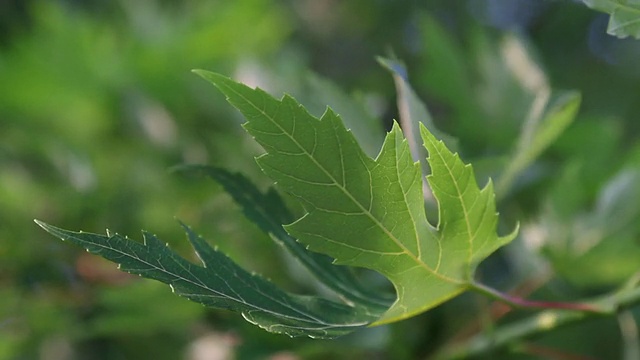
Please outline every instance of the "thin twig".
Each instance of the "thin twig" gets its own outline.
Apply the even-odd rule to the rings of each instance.
[[[609,309],[605,309],[593,304],[584,303],[566,302],[536,301],[529,300],[497,291],[484,285],[477,283],[471,283],[471,289],[489,297],[498,300],[515,308],[532,309],[551,309],[572,310],[584,312],[589,312],[599,314],[608,314],[610,313]]]
[[[631,360],[640,359],[640,342],[638,336],[638,327],[633,314],[629,311],[623,311],[618,314],[618,321],[623,342],[623,360]]]
[[[618,290],[592,300],[567,306],[570,303],[553,303],[562,305],[552,309],[542,311],[530,317],[498,328],[490,334],[479,334],[462,343],[450,344],[437,353],[432,359],[459,359],[482,354],[548,331],[602,314],[611,314],[619,313],[635,305],[640,304],[640,288],[638,284],[639,277],[634,277],[624,286]],[[482,285],[474,284],[473,290],[506,302],[515,307],[522,307],[522,298],[516,301],[512,298]],[[540,305],[546,302],[532,302],[524,300],[525,305]]]
[[[493,301],[484,312],[488,315],[482,317],[482,321],[472,321],[456,333],[448,342],[454,343],[458,343],[463,341],[478,333],[483,327],[481,322],[490,321],[494,323],[513,310],[511,306],[500,301]],[[545,271],[524,281],[513,289],[509,291],[510,296],[524,297],[528,296],[548,282],[551,276],[550,271]],[[480,297],[484,299],[486,297]]]

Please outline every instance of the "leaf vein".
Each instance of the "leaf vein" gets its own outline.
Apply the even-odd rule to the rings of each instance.
[[[356,199],[353,196],[346,188],[339,186],[339,182],[331,175],[329,171],[322,166],[313,156],[307,152],[310,161],[329,177],[333,181],[337,184],[340,189],[354,204],[362,209],[367,215],[385,234],[392,241],[398,246],[415,262],[419,264],[427,271],[448,282],[458,283],[458,281],[441,274],[435,272],[425,263],[419,259],[398,239],[369,211]],[[262,113],[263,117],[269,120],[274,125],[280,129],[286,131],[275,119],[274,115],[268,113],[262,109],[257,107],[253,102],[241,93],[231,87],[227,87],[228,90],[234,93],[248,104],[258,111]],[[297,140],[287,133],[286,136],[305,152],[307,151]]]

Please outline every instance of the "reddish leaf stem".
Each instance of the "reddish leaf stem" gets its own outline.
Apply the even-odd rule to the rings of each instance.
[[[489,297],[500,301],[516,308],[531,309],[555,309],[570,310],[601,314],[609,314],[609,311],[594,304],[581,303],[565,302],[539,301],[528,300],[515,296],[503,293],[478,283],[471,283],[471,289],[476,291]]]

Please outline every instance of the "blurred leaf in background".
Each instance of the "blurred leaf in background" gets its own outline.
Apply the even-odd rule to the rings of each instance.
[[[558,273],[577,285],[593,288],[618,286],[639,270],[640,247],[638,242],[640,231],[637,220],[640,215],[640,169],[635,165],[628,165],[612,176],[601,189],[591,210],[586,212],[578,210],[571,217],[563,216],[562,210],[556,210],[551,207],[543,213],[539,230],[545,235],[544,244],[545,250]],[[574,171],[567,173],[564,186],[579,182],[578,172]],[[559,190],[553,195],[566,197]],[[565,201],[557,198],[550,203]],[[566,191],[572,191],[566,187]]]

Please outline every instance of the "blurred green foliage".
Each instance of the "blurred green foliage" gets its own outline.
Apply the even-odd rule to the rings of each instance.
[[[265,274],[280,285],[301,292],[314,291],[314,284],[254,226],[247,222],[220,188],[205,181],[171,173],[166,169],[182,163],[208,163],[242,172],[263,186],[269,184],[250,158],[262,152],[240,128],[241,120],[208,85],[189,72],[193,67],[213,70],[279,94],[287,90],[316,114],[332,104],[374,153],[384,129],[396,115],[393,80],[374,58],[392,52],[406,63],[411,85],[426,103],[437,126],[458,139],[462,158],[475,164],[481,185],[489,175],[498,180],[517,150],[534,103],[545,86],[549,93],[543,115],[570,89],[582,94],[580,114],[543,153],[516,174],[499,196],[505,230],[520,220],[524,229],[519,239],[480,268],[484,281],[504,290],[538,282],[532,297],[567,300],[593,295],[619,285],[638,270],[640,193],[638,189],[640,113],[640,42],[606,35],[608,17],[575,2],[507,1],[389,1],[159,0],[129,1],[13,1],[0,3],[0,359],[170,359],[195,357],[196,345],[204,343],[236,353],[236,358],[425,358],[452,339],[463,339],[477,329],[478,320],[490,317],[486,303],[467,295],[409,321],[367,330],[335,341],[292,340],[263,332],[231,314],[209,311],[173,295],[165,286],[121,275],[113,266],[51,238],[31,222],[34,217],[66,228],[134,234],[143,228],[154,232],[191,257],[174,216],[191,225],[245,267]],[[620,358],[632,350],[615,318],[560,329],[492,354],[486,358],[529,359],[548,346],[560,352],[602,358]],[[537,73],[540,81],[532,86],[512,62],[513,43],[525,50],[526,74]],[[607,342],[598,341],[607,328]]]

